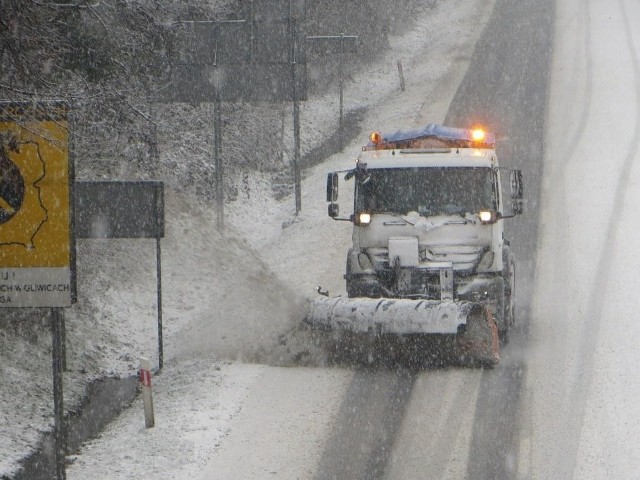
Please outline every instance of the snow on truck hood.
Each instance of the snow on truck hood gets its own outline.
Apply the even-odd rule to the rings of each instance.
[[[491,243],[492,237],[492,225],[482,225],[477,214],[469,213],[462,215],[442,215],[426,217],[420,215],[416,212],[410,212],[406,215],[377,214],[372,217],[372,224],[379,223],[379,228],[364,227],[356,229],[360,246],[364,248],[379,247],[386,247],[390,236],[417,236],[421,244],[426,243],[435,245],[452,243],[452,238],[456,238],[454,244],[465,245],[487,245]],[[452,236],[452,229],[456,231]]]
[[[414,211],[412,211],[401,217],[405,220],[413,225],[416,230],[430,230],[444,225],[461,224],[480,224],[480,222],[477,214],[473,213],[468,213],[464,215],[441,215],[425,217]]]

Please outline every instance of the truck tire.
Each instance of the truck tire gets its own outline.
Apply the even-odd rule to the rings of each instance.
[[[354,282],[352,280],[352,273],[351,269],[350,260],[351,250],[349,250],[347,256],[345,272],[346,288],[348,298],[353,298],[361,296],[361,292],[355,288]]]
[[[503,343],[508,343],[508,333],[511,327],[513,327],[515,322],[515,257],[510,248],[507,241],[505,247],[503,250],[503,275],[505,288],[504,291],[504,327],[502,331],[500,331],[500,338]]]
[[[351,255],[351,249],[347,255],[346,266],[346,276],[345,274],[347,297],[350,298],[356,298],[365,296],[359,283],[354,278],[352,271],[350,259]]]

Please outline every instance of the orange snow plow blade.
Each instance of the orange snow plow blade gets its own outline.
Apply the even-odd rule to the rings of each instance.
[[[497,328],[491,312],[483,305],[471,302],[429,300],[323,297],[314,300],[311,304],[305,321],[313,328],[322,330],[343,331],[362,334],[395,335],[421,334],[428,335],[455,335],[454,354],[460,357],[471,358],[485,365],[493,366],[499,362],[499,345]]]

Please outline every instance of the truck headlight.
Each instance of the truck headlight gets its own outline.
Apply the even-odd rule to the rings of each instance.
[[[371,222],[371,214],[366,212],[361,212],[356,214],[355,219],[355,225],[364,226],[369,225]]]
[[[481,222],[486,223],[491,222],[492,218],[492,212],[488,211],[480,211],[479,213],[479,217],[481,221]]]
[[[487,210],[483,210],[477,213],[480,220],[482,224],[492,224],[503,218],[501,213]]]

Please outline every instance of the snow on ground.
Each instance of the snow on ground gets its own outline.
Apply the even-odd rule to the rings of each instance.
[[[556,44],[552,70],[538,258],[535,288],[524,412],[530,419],[524,427],[519,478],[597,479],[608,478],[640,479],[640,413],[637,406],[640,395],[640,381],[637,371],[640,328],[637,317],[640,305],[637,292],[640,257],[637,250],[640,167],[640,61],[640,33],[631,27],[640,21],[640,8],[635,1],[589,2],[567,0],[557,3]]]
[[[167,360],[187,352],[191,355],[214,352],[218,358],[250,359],[277,342],[279,333],[288,329],[296,317],[297,296],[288,291],[259,259],[251,247],[233,234],[223,238],[215,228],[215,213],[166,191],[165,208],[171,215],[163,242],[163,288],[164,353]],[[67,371],[64,376],[65,406],[71,410],[81,397],[86,384],[91,378],[130,376],[136,374],[139,356],[149,357],[156,368],[158,364],[155,277],[155,241],[141,240],[95,241],[79,241],[77,257],[98,259],[91,263],[80,261],[78,274],[80,303],[66,312],[67,338]],[[0,395],[0,475],[7,475],[14,471],[20,458],[36,446],[42,432],[50,430],[53,422],[51,351],[51,336],[45,322],[36,329],[30,321],[15,319],[15,336],[2,332]],[[276,287],[280,294],[275,296],[266,286]]]
[[[300,319],[300,300],[313,296],[317,283],[337,293],[343,288],[342,273],[351,230],[349,224],[328,219],[324,199],[325,175],[328,170],[349,168],[369,130],[386,130],[442,121],[473,51],[473,47],[493,7],[493,0],[476,0],[464,3],[440,0],[422,9],[412,30],[391,37],[391,51],[372,69],[357,76],[345,87],[346,108],[369,107],[360,138],[324,164],[306,173],[302,188],[302,212],[296,217],[292,198],[279,202],[272,200],[267,180],[251,177],[251,194],[228,206],[225,235],[215,231],[215,213],[191,203],[186,199],[167,194],[167,237],[163,241],[163,286],[165,290],[166,364],[161,374],[154,378],[156,415],[156,428],[145,430],[140,400],[114,421],[98,439],[88,442],[74,458],[66,476],[70,479],[99,478],[184,478],[202,475],[206,478],[230,478],[240,470],[243,478],[263,478],[287,462],[276,453],[298,448],[299,471],[280,469],[281,477],[311,476],[333,419],[318,413],[335,411],[330,402],[338,403],[350,372],[325,372],[318,376],[313,369],[284,369],[235,362],[258,358]],[[118,335],[128,338],[130,354],[114,362],[113,373],[132,372],[139,354],[155,358],[153,292],[113,293],[105,281],[103,301],[96,302],[96,312],[109,327],[107,336]],[[285,432],[281,438],[265,439],[259,436],[261,418],[242,417],[243,407],[249,402],[269,402],[274,385],[286,386],[291,382],[290,388],[309,390],[308,402],[290,408],[309,418],[303,432],[280,418]],[[131,244],[91,244],[83,248],[104,249],[105,265],[96,265],[92,274],[107,268],[103,278],[118,278],[119,267],[108,260],[127,251],[125,264],[154,258],[147,248],[133,251]],[[336,93],[323,99],[306,102],[302,105],[303,136],[314,130],[329,132],[334,125],[311,126],[316,110],[337,109]],[[242,429],[257,433],[250,444],[235,444],[228,432]],[[273,457],[249,460],[245,454],[269,447]],[[400,90],[396,59],[402,59],[407,91]],[[109,342],[84,333],[87,342],[105,346]],[[350,209],[349,199],[341,198],[343,212]],[[73,359],[73,369],[82,367],[80,359]],[[106,353],[104,357],[117,356],[116,351]]]
[[[198,473],[198,467],[206,464],[212,450],[217,448],[233,422],[239,415],[241,406],[246,400],[249,385],[259,377],[263,368],[257,365],[235,364],[229,362],[219,363],[210,358],[205,361],[187,361],[167,365],[167,373],[153,379],[155,425],[154,429],[146,429],[138,408],[130,408],[117,418],[101,436],[99,441],[87,442],[81,453],[82,457],[67,457],[70,462],[80,459],[78,466],[86,463],[93,463],[85,469],[74,467],[68,470],[68,478],[89,478],[89,471],[92,478],[128,478],[132,479],[153,478],[191,478]],[[111,458],[101,466],[83,459],[106,458]],[[190,459],[185,465],[184,459]],[[178,464],[182,469],[176,470]]]

